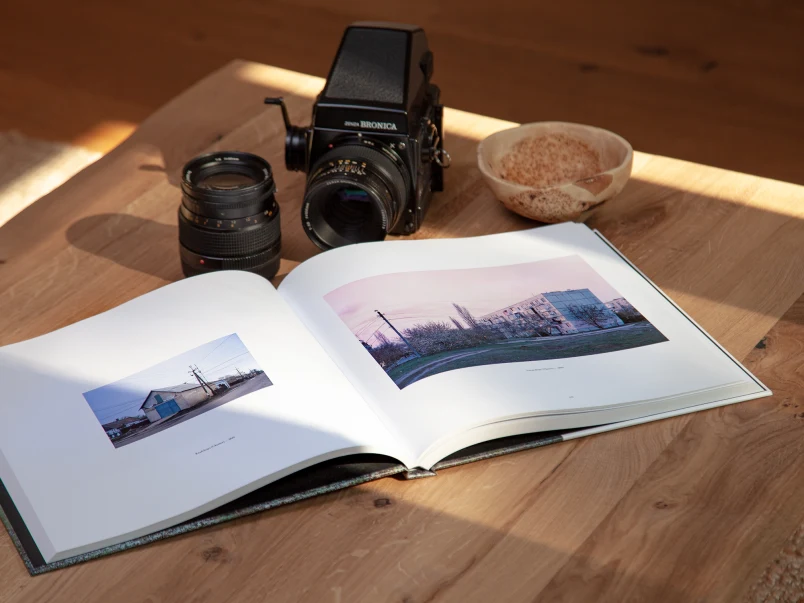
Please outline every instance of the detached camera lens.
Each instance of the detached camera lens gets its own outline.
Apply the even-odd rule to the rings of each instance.
[[[200,156],[187,163],[184,168],[181,183],[183,195],[179,213],[179,230],[180,252],[184,275],[189,276],[220,270],[247,270],[268,278],[274,277],[279,267],[281,244],[279,208],[274,195],[276,189],[269,163],[257,156],[248,153],[223,151]]]

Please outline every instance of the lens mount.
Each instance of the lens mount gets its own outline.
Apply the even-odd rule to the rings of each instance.
[[[408,171],[397,155],[379,143],[358,140],[344,143],[323,154],[311,171],[302,207],[302,222],[308,236],[321,250],[355,243],[382,240],[401,218],[402,209],[408,197]]]

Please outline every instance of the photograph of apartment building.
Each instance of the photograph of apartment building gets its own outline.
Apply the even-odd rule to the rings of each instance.
[[[588,288],[571,290],[547,292],[534,296],[493,312],[478,317],[479,321],[497,330],[507,339],[518,337],[563,335],[619,326],[625,324],[615,312],[594,295]]]
[[[327,294],[325,299],[376,362],[401,389],[438,373],[482,365],[557,359],[619,351],[668,341],[629,301],[579,256],[567,256],[523,264],[482,268],[408,272],[376,276],[350,283]]]

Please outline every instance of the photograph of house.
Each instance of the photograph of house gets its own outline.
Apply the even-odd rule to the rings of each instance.
[[[272,385],[271,381],[252,356],[237,334],[233,333],[197,347],[115,382],[84,393],[84,397],[109,439],[116,448],[130,444],[217,408],[227,403]]]
[[[154,422],[195,406],[205,401],[214,395],[214,391],[203,385],[196,383],[183,383],[183,384],[152,390],[148,395],[140,408],[150,422]]]
[[[436,374],[483,365],[549,360],[615,352],[668,341],[641,313],[579,256],[575,255],[529,263],[496,267],[397,273],[367,278],[347,284],[327,294],[325,300],[356,337],[364,348],[400,389]]]

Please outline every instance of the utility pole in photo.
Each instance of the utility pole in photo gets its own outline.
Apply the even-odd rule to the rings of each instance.
[[[195,376],[202,388],[208,389],[211,396],[214,396],[214,391],[211,385],[200,376],[199,371],[197,364],[194,368],[191,364],[190,369],[190,373]]]
[[[383,319],[386,323],[408,347],[412,351],[415,356],[420,358],[422,356],[404,336],[394,327],[391,323],[379,310],[375,310],[378,316]]]

